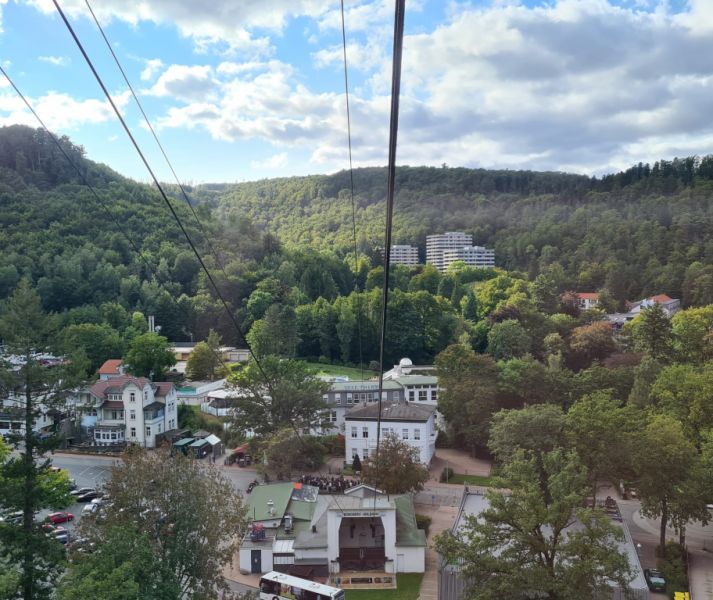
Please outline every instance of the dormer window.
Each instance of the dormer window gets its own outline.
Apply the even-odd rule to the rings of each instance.
[[[135,394],[136,393],[132,392],[130,394],[130,402],[135,402]]]

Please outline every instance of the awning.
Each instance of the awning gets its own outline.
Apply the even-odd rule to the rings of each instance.
[[[273,547],[273,554],[294,554],[294,549],[293,547],[294,543],[294,539],[279,539],[274,542]]]
[[[212,434],[205,438],[205,441],[209,443],[211,446],[215,446],[221,443],[221,442],[220,438],[213,434]]]

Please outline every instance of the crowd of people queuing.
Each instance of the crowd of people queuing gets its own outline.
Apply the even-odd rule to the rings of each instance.
[[[301,476],[299,481],[303,484],[318,487],[321,493],[331,493],[340,494],[353,487],[361,483],[360,479],[330,476],[306,475]]]

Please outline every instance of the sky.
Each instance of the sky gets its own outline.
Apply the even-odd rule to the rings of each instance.
[[[656,159],[713,153],[713,0],[407,0],[397,162],[401,165],[432,165],[564,171],[599,175]],[[340,3],[326,0],[95,0],[92,6],[183,183],[230,182],[338,171],[349,167]],[[149,177],[50,0],[0,0],[0,62],[51,129],[85,147],[88,157],[144,182]],[[390,102],[394,0],[344,0],[354,166],[386,165]],[[90,15],[84,0],[59,0],[160,179],[172,179]],[[0,124],[36,124],[7,83],[0,80]]]

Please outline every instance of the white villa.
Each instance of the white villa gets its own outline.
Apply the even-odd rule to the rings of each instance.
[[[88,391],[88,400],[97,413],[93,436],[95,445],[113,445],[123,443],[136,444],[149,448],[156,448],[156,435],[177,427],[177,400],[175,386],[169,382],[152,382],[145,378],[140,378],[129,375],[120,375],[104,380],[98,380]]]
[[[434,455],[437,432],[435,407],[411,402],[382,402],[381,413],[381,439],[390,434],[394,434],[400,439],[406,442],[416,450],[421,463],[429,465]],[[377,403],[371,403],[352,409],[345,417],[346,459],[347,464],[352,464],[354,456],[359,455],[361,460],[369,458],[376,450],[379,407]]]

